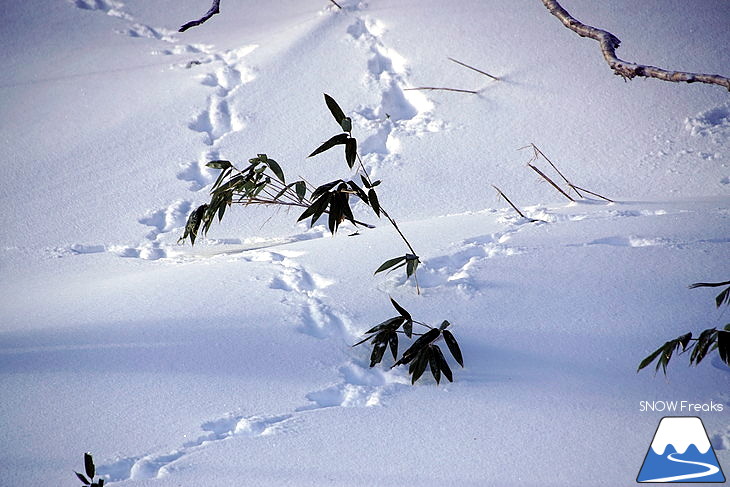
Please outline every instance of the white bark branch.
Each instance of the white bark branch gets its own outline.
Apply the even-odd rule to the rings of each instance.
[[[611,33],[582,23],[573,17],[555,0],[541,0],[551,14],[556,17],[569,29],[575,32],[582,37],[587,37],[598,41],[604,58],[613,71],[625,79],[631,79],[637,76],[655,78],[666,81],[691,83],[696,82],[720,85],[730,90],[730,79],[724,76],[676,71],[670,71],[652,66],[631,63],[624,61],[617,57],[615,51],[620,46],[620,40]]]
[[[183,32],[187,30],[192,27],[198,26],[210,19],[214,15],[220,12],[219,8],[220,0],[213,0],[212,6],[206,14],[198,20],[194,20],[187,23],[180,27],[179,32]]]

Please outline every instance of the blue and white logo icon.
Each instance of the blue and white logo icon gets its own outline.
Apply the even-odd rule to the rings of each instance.
[[[664,417],[660,422],[637,478],[637,482],[648,483],[682,482],[703,483],[721,483],[726,481],[701,419],[697,417]]]

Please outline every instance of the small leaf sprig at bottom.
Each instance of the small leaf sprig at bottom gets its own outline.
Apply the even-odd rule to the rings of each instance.
[[[453,334],[447,329],[451,324],[446,320],[437,328],[413,319],[410,313],[392,298],[390,299],[393,306],[400,315],[386,320],[365,332],[366,337],[352,346],[357,346],[369,341],[373,346],[370,358],[370,368],[381,362],[389,347],[394,361],[391,368],[401,365],[406,365],[410,364],[408,372],[411,377],[411,383],[414,384],[423,374],[428,366],[438,385],[442,376],[446,377],[449,382],[453,382],[453,374],[443,353],[437,342],[443,340],[454,359],[460,366],[464,367],[463,357],[457,341]],[[410,339],[414,336],[418,337],[398,360],[399,334],[403,334]],[[414,333],[413,328],[414,323],[427,329],[424,333]]]
[[[78,472],[74,472],[77,477],[82,483],[83,485],[91,487],[104,487],[104,479],[100,478],[95,481],[94,480],[96,473],[95,467],[91,453],[85,453],[84,456],[85,475]]]

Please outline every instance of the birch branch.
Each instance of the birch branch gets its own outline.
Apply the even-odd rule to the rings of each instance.
[[[220,13],[219,6],[221,0],[213,0],[212,6],[204,16],[197,20],[194,20],[186,23],[180,27],[179,32],[184,32],[190,28],[198,26],[202,24],[208,20],[214,15]]]
[[[604,58],[613,71],[625,79],[631,79],[637,76],[658,79],[671,82],[684,82],[691,83],[696,82],[720,85],[730,90],[730,79],[724,76],[676,71],[670,71],[657,67],[626,62],[617,57],[615,51],[620,46],[620,40],[610,32],[583,24],[572,16],[555,0],[541,0],[551,14],[557,18],[568,28],[582,37],[587,37],[598,41]]]

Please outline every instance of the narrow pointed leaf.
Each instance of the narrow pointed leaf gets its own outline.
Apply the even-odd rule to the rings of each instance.
[[[92,480],[95,475],[95,467],[92,456],[90,453],[85,453],[84,456],[85,468],[85,472],[87,476]]]
[[[439,328],[440,330],[444,330],[448,327],[450,326],[450,322],[449,322],[446,320],[444,320],[440,326]]]
[[[724,304],[730,304],[730,287],[728,287],[716,296],[716,307],[718,308],[722,306]]]
[[[340,121],[340,125],[343,131],[350,133],[351,133],[352,129],[352,121],[350,117],[345,117]]]
[[[280,166],[275,160],[271,159],[266,159],[266,163],[277,178],[280,181],[285,184],[285,179],[284,174]]]
[[[404,308],[400,305],[391,297],[390,300],[395,309],[405,318],[411,322],[412,318],[409,312]]]
[[[388,339],[393,358],[394,362],[397,358],[398,346],[398,337],[396,332],[393,332],[389,334]]]
[[[450,381],[448,382],[453,382],[453,377],[452,372],[439,346],[437,345],[432,345],[433,353],[439,366],[441,371],[445,377]]]
[[[347,183],[350,188],[361,200],[367,204],[369,204],[367,194],[353,181],[348,181],[348,183]]]
[[[375,274],[386,270],[392,267],[401,262],[406,260],[406,256],[400,256],[386,261],[382,264],[380,266],[374,273]]]
[[[458,344],[456,340],[451,332],[447,330],[443,330],[442,332],[446,343],[449,350],[456,361],[464,368],[463,358]]]
[[[424,349],[418,356],[413,364],[412,377],[411,381],[413,385],[419,378],[420,378],[424,371],[429,361],[428,358],[428,350]]]
[[[717,346],[719,355],[722,361],[729,365],[730,365],[730,331],[720,330],[717,334]]]
[[[405,351],[401,360],[405,359],[409,357],[414,356],[419,353],[435,340],[441,332],[437,329],[432,329],[427,332],[421,336]]]
[[[329,194],[323,195],[313,203],[301,214],[297,221],[301,221],[311,216],[318,216],[322,214],[326,209],[329,202]]]
[[[348,138],[345,145],[345,155],[346,161],[349,167],[352,168],[356,160],[357,152],[357,143],[356,139],[352,138]]]
[[[325,142],[311,153],[308,157],[312,157],[327,150],[328,150],[337,145],[345,144],[349,138],[347,134],[343,133],[334,136]]]
[[[337,103],[332,97],[325,93],[324,96],[326,104],[333,116],[337,123],[342,126],[342,122],[346,117],[344,113]]]
[[[386,329],[390,329],[394,331],[398,328],[403,321],[403,317],[399,316],[397,317],[391,318],[385,321],[365,332],[367,334],[374,333]]]
[[[382,361],[383,356],[388,345],[384,342],[380,342],[374,346],[371,354],[370,367],[373,367]]]
[[[336,180],[328,183],[323,184],[316,188],[311,197],[313,199],[317,199],[322,195],[331,192],[334,187],[342,183],[342,180]]]
[[[85,485],[90,485],[91,483],[85,476],[77,472],[74,472],[79,480]]]
[[[103,479],[99,479],[98,483],[98,487],[103,487],[104,485],[105,480]]]
[[[364,187],[369,188],[371,187],[368,181],[365,177],[365,176],[361,174],[360,177],[362,182],[364,186]]]
[[[377,216],[380,217],[380,206],[378,198],[376,193],[374,189],[370,188],[368,192],[368,199],[371,207]]]
[[[412,338],[412,334],[413,324],[412,320],[407,320],[403,325],[403,329],[405,334],[408,338]]]
[[[418,265],[418,260],[407,260],[406,271],[407,277],[411,277],[416,272]]]
[[[306,183],[303,181],[297,181],[295,184],[295,190],[299,199],[300,202],[305,198],[306,194]]]
[[[639,365],[637,371],[638,372],[649,365],[652,362],[661,354],[664,348],[664,345],[653,352],[648,356],[642,360],[642,361]]]
[[[682,346],[682,350],[685,351],[692,338],[692,333],[690,332],[678,338],[679,342]]]
[[[437,383],[440,384],[441,373],[439,364],[435,354],[431,347],[429,347],[428,352],[429,366],[432,374]]]

